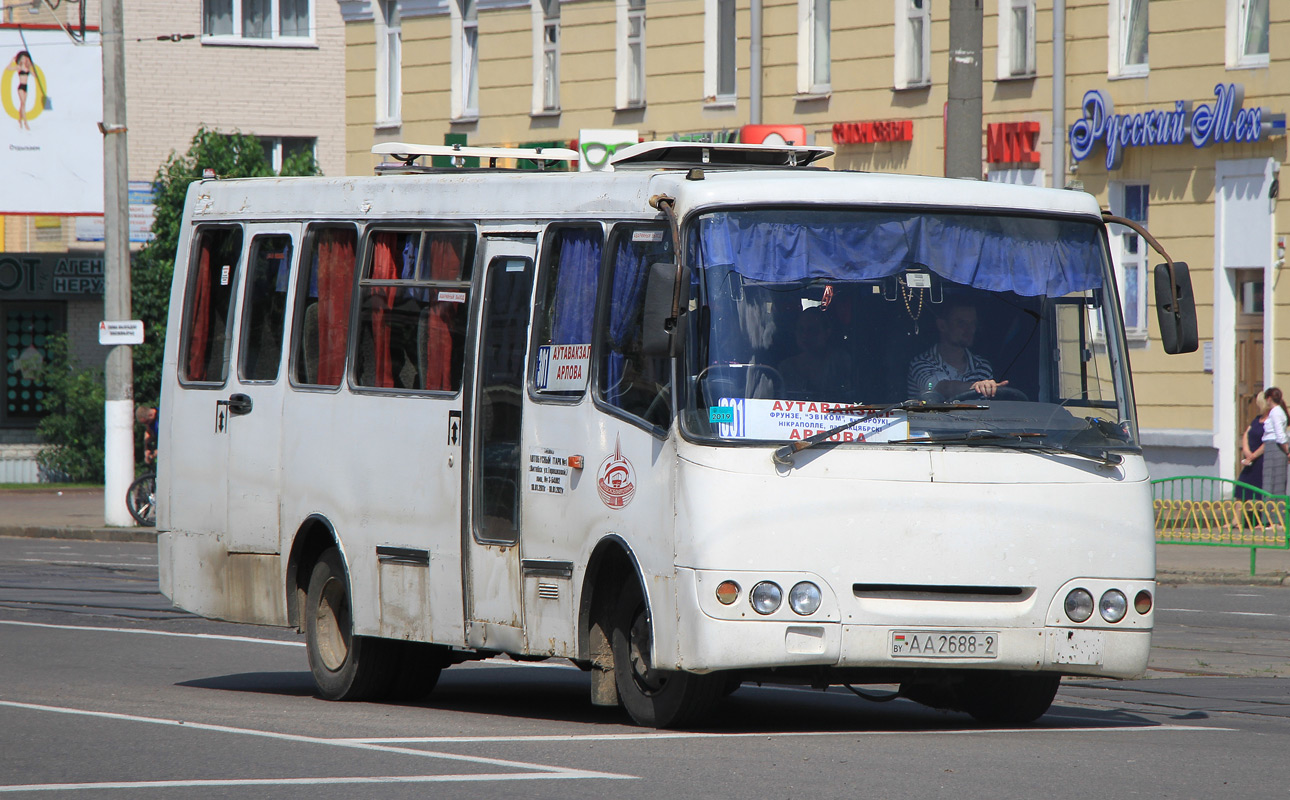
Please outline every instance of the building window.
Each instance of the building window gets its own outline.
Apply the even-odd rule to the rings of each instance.
[[[313,44],[312,0],[203,0],[203,42],[213,44],[227,43],[272,45]]]
[[[736,79],[736,17],[735,0],[705,0],[705,71],[704,88],[705,102],[712,104],[733,104],[736,99],[737,86]]]
[[[1231,68],[1252,67],[1266,67],[1269,63],[1269,0],[1227,0],[1227,66]]]
[[[895,37],[895,60],[894,85],[896,89],[915,88],[930,85],[930,8],[931,0],[894,0],[896,14]]]
[[[531,8],[533,32],[533,88],[532,113],[537,114],[558,112],[560,108],[559,97],[560,19],[559,0],[531,0]]]
[[[998,79],[1034,77],[1036,73],[1035,50],[1036,35],[1035,26],[1035,0],[999,0],[998,29]]]
[[[831,34],[830,11],[830,0],[798,0],[798,93],[803,94],[827,94],[831,87],[830,38]]]
[[[381,0],[377,5],[376,26],[376,99],[377,105],[376,122],[377,126],[396,126],[401,124],[401,25],[400,14],[397,0]]]
[[[617,22],[617,45],[616,50],[617,62],[616,107],[621,109],[645,106],[645,0],[616,0]]]
[[[454,120],[468,120],[478,118],[478,68],[479,64],[478,47],[478,21],[475,0],[453,0],[450,4],[452,41],[451,48],[451,115]]]
[[[289,164],[293,167],[288,174],[311,174],[311,168],[316,168],[316,147],[317,139],[313,137],[283,137],[261,136],[259,138],[264,149],[266,162],[270,164],[275,174],[282,174],[285,166]]]
[[[1148,53],[1149,19],[1148,14],[1148,0],[1113,0],[1109,5],[1109,46],[1108,73],[1111,78],[1138,77],[1145,76],[1149,70]]]
[[[1146,306],[1148,245],[1139,234],[1124,226],[1112,225],[1109,230],[1112,240],[1112,252],[1127,334],[1132,338],[1145,338],[1147,334],[1147,310]],[[1114,214],[1147,226],[1150,188],[1148,184],[1119,183],[1113,181],[1110,192],[1111,210]]]

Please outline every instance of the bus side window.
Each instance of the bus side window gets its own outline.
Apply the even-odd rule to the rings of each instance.
[[[258,235],[252,240],[242,317],[243,328],[239,348],[239,377],[245,381],[273,381],[277,379],[281,357],[282,343],[292,251],[291,236],[281,235]]]
[[[587,387],[597,287],[603,250],[603,233],[599,226],[558,227],[550,226],[545,237],[542,277],[535,310],[535,334],[531,370],[533,390],[542,397],[580,398]]]
[[[412,391],[456,392],[460,387],[463,370],[465,329],[475,235],[473,231],[409,230],[375,230],[371,240],[371,260],[366,266],[360,284],[359,340],[355,381],[358,386]]]
[[[227,380],[228,352],[237,269],[241,254],[243,234],[240,227],[204,228],[197,233],[197,244],[187,286],[188,298],[185,321],[186,337],[180,364],[183,383],[201,383],[222,384]]]
[[[603,328],[596,334],[604,340],[600,347],[597,394],[603,402],[658,428],[668,428],[671,418],[670,358],[647,356],[641,352],[642,320],[646,282],[651,264],[670,261],[674,258],[670,236],[662,225],[616,225],[611,239],[607,297],[601,301],[608,305]]]
[[[311,227],[302,265],[307,265],[308,272],[298,283],[293,339],[295,346],[292,375],[296,385],[338,387],[344,373],[353,283],[356,261],[357,230],[353,225]]]

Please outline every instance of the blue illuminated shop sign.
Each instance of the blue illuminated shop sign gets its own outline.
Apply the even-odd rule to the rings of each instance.
[[[1069,141],[1073,157],[1078,161],[1088,158],[1100,143],[1105,145],[1107,170],[1119,169],[1125,148],[1132,146],[1192,144],[1197,149],[1214,144],[1259,142],[1266,137],[1285,134],[1285,115],[1262,108],[1243,108],[1244,92],[1242,84],[1220,83],[1214,87],[1215,100],[1212,104],[1202,103],[1194,107],[1191,101],[1177,100],[1172,111],[1152,110],[1135,114],[1115,114],[1112,100],[1104,91],[1096,90],[1087,91],[1082,102],[1083,117],[1070,126]]]

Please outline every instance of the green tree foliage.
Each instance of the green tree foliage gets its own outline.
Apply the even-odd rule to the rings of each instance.
[[[145,344],[133,347],[134,393],[136,405],[157,405],[160,395],[161,371],[172,280],[185,201],[190,184],[202,178],[204,170],[210,169],[220,178],[260,177],[273,175],[272,166],[258,137],[236,133],[223,133],[202,127],[196,134],[187,153],[181,156],[173,152],[159,170],[154,182],[156,212],[152,231],[155,238],[132,258],[132,301],[134,316],[145,324]],[[313,175],[320,174],[311,152],[295,153],[284,160],[282,175]]]
[[[71,356],[66,335],[50,336],[41,376],[45,385],[49,412],[39,423],[37,432],[48,446],[42,449],[37,458],[39,465],[55,479],[63,478],[75,482],[100,482],[104,471],[104,414],[105,392],[102,371],[82,368]]]

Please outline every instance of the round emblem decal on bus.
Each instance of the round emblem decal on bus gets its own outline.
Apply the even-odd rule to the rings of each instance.
[[[635,494],[635,474],[631,462],[622,456],[620,442],[616,437],[615,451],[602,462],[597,473],[597,489],[602,502],[611,509],[620,509],[629,504]]]

